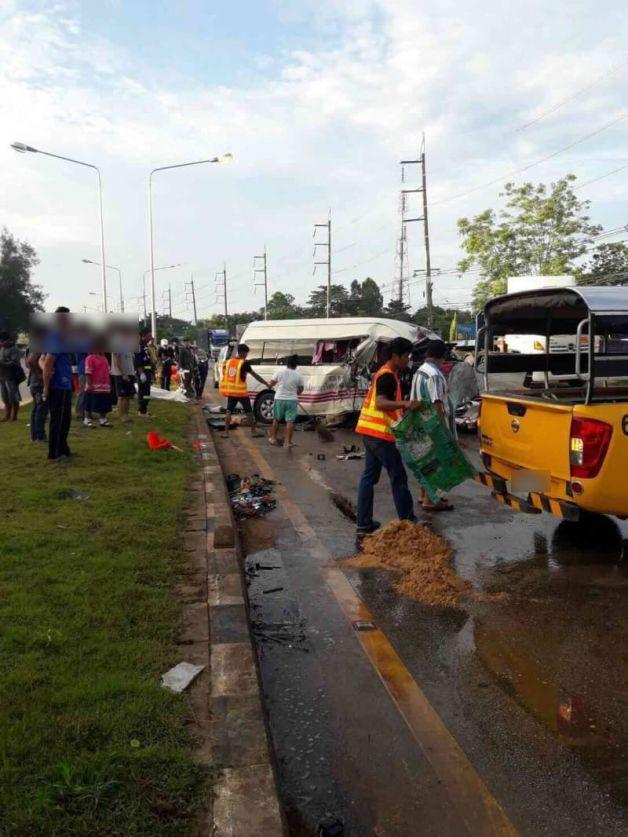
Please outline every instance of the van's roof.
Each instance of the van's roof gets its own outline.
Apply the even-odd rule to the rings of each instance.
[[[275,340],[290,339],[337,340],[371,336],[383,340],[391,340],[397,337],[403,337],[414,342],[432,334],[427,330],[414,324],[381,317],[349,317],[343,318],[272,320],[256,321],[248,324],[241,338],[241,342],[269,339]]]

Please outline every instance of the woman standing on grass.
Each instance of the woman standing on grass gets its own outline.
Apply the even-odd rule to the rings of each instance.
[[[109,364],[102,351],[102,345],[96,344],[93,350],[87,357],[85,361],[85,411],[84,426],[93,428],[93,413],[98,414],[100,427],[111,427],[107,415],[111,410],[111,380]]]

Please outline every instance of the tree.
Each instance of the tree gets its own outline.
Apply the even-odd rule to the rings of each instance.
[[[15,239],[5,227],[0,234],[0,327],[13,331],[27,329],[30,315],[34,312],[43,310],[44,295],[39,287],[31,282],[31,271],[40,263],[35,251],[28,243]]]
[[[368,277],[361,283],[357,280],[353,280],[350,287],[348,308],[347,313],[353,316],[375,316],[381,314],[384,306],[383,297],[377,284],[372,278]]]
[[[290,319],[302,316],[302,309],[295,304],[295,297],[290,294],[276,291],[270,298],[267,305],[267,315],[268,319]]]
[[[574,261],[585,253],[592,238],[603,228],[590,223],[586,212],[590,202],[578,200],[573,190],[574,175],[567,175],[551,185],[526,183],[516,187],[514,183],[507,183],[501,196],[506,197],[506,205],[497,213],[489,208],[471,220],[464,218],[458,219],[458,230],[463,239],[462,245],[467,254],[459,263],[460,270],[464,273],[474,266],[480,267],[481,278],[474,288],[474,304],[480,308],[491,296],[506,292],[506,281],[509,276],[532,274],[548,275],[575,272]]]
[[[583,285],[621,285],[628,284],[628,246],[623,242],[613,242],[599,245],[593,252],[590,261],[578,272],[577,283]]]
[[[433,331],[438,334],[446,340],[448,340],[452,321],[456,319],[457,324],[470,324],[474,322],[475,318],[471,311],[460,310],[443,308],[439,306],[433,306],[432,313]],[[422,327],[427,328],[428,313],[427,307],[423,307],[416,310],[413,316],[413,321]]]
[[[385,317],[407,322],[412,322],[413,318],[409,313],[409,305],[406,304],[399,300],[391,299],[387,305],[383,310],[383,313]]]
[[[350,297],[346,288],[342,285],[332,284],[330,288],[330,317],[346,316],[350,308]],[[307,314],[311,317],[326,317],[327,297],[327,285],[321,285],[310,293],[307,305],[308,309]]]

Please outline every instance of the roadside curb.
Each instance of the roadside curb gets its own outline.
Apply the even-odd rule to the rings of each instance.
[[[250,635],[243,576],[241,571],[239,539],[214,441],[206,426],[202,412],[198,407],[196,414],[206,512],[207,597],[209,616],[210,699],[212,763],[219,774],[214,786],[213,809],[208,833],[214,837],[278,837],[284,833],[264,714],[256,661]]]

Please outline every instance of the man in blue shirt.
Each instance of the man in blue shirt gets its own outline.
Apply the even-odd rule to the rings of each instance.
[[[72,454],[67,442],[71,421],[73,383],[72,378],[72,356],[68,350],[68,342],[67,338],[69,309],[62,306],[56,309],[57,331],[49,335],[46,341],[42,364],[43,376],[43,398],[48,404],[50,417],[49,434],[49,450],[48,459],[52,461],[64,461]]]

